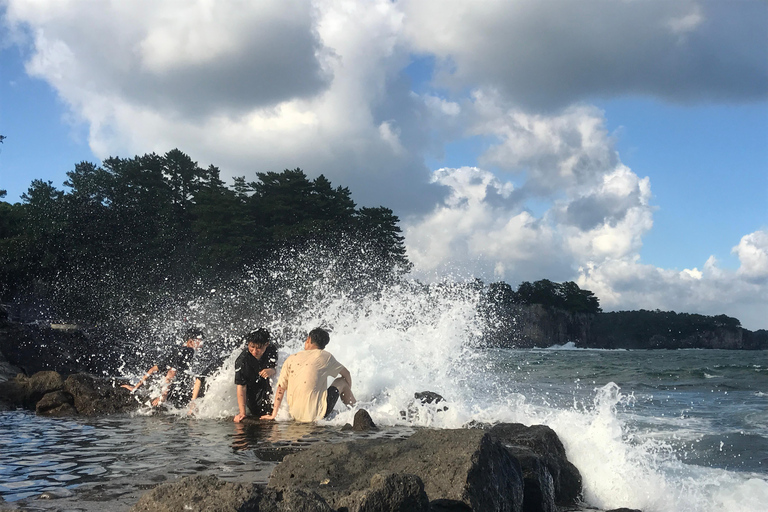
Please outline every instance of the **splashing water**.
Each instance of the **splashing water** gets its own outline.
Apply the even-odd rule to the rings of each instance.
[[[557,374],[524,387],[520,384],[528,378],[523,361],[530,357],[530,351],[489,350],[482,347],[483,320],[478,314],[479,292],[475,287],[457,283],[424,284],[403,282],[366,291],[333,288],[333,272],[320,272],[307,282],[306,277],[313,272],[304,269],[304,279],[289,279],[280,271],[269,274],[270,284],[252,275],[233,287],[221,287],[153,321],[177,331],[181,316],[205,327],[220,354],[226,356],[221,369],[209,379],[206,395],[195,404],[197,418],[227,418],[238,412],[233,377],[234,361],[243,347],[237,340],[247,330],[261,326],[270,329],[279,346],[279,367],[288,355],[301,350],[308,330],[319,325],[330,329],[331,341],[327,348],[352,373],[353,389],[360,403],[379,425],[412,425],[439,428],[460,428],[472,422],[486,423],[507,422],[550,425],[564,442],[568,456],[583,475],[584,501],[599,508],[633,507],[646,511],[759,511],[768,503],[768,479],[765,468],[759,473],[683,463],[680,451],[671,444],[669,432],[640,427],[633,420],[634,395],[623,394],[620,387],[612,381],[590,388],[582,383],[558,382]],[[414,404],[414,392],[435,391],[446,399],[440,404]],[[352,421],[355,410],[348,410],[321,424],[341,425]],[[277,420],[289,419],[284,406]],[[570,349],[559,354],[574,354],[582,351]],[[155,327],[147,332],[161,332],[163,327]]]

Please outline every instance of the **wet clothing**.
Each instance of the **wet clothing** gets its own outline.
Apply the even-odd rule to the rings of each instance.
[[[170,369],[176,369],[175,378],[171,381],[166,401],[177,407],[181,407],[189,402],[191,398],[194,381],[194,376],[189,372],[195,353],[195,349],[185,346],[176,346],[169,350],[160,360],[157,364],[159,376],[164,379]]]
[[[278,385],[284,389],[291,416],[298,422],[311,422],[324,417],[328,409],[328,377],[336,378],[344,367],[326,350],[312,349],[299,352],[288,357],[281,370]]]
[[[330,386],[327,391],[326,406],[326,412],[323,418],[327,418],[331,415],[340,395],[339,389],[334,386]]]
[[[259,374],[264,369],[275,369],[277,365],[278,355],[276,347],[270,343],[260,359],[256,358],[246,349],[239,355],[235,363],[235,384],[246,386],[246,402],[251,415],[259,416],[272,413],[272,387],[269,379],[262,378]]]

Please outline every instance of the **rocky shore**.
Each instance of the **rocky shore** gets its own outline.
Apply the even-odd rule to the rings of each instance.
[[[357,439],[342,443],[326,443],[314,445],[302,451],[287,452],[273,471],[266,485],[227,482],[211,475],[190,476],[171,483],[162,484],[145,493],[131,510],[135,512],[164,511],[218,511],[287,512],[291,511],[382,512],[398,511],[465,512],[469,511],[556,512],[593,510],[581,505],[581,474],[567,458],[564,447],[555,432],[546,425],[498,424],[494,425],[473,425],[469,428],[437,430],[423,429],[404,439]],[[132,394],[113,381],[82,373],[64,377],[55,371],[43,371],[28,377],[22,374],[0,383],[0,405],[7,409],[24,408],[46,416],[87,416],[129,413],[140,406]],[[344,428],[362,431],[377,428],[365,410],[359,410],[353,424]]]

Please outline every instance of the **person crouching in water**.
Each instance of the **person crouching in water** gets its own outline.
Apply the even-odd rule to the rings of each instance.
[[[189,400],[192,387],[187,378],[189,369],[196,352],[202,346],[204,336],[202,331],[197,328],[189,328],[184,335],[185,342],[181,346],[177,346],[168,351],[160,361],[149,369],[141,379],[134,385],[122,385],[122,387],[134,392],[154,374],[159,371],[166,371],[165,377],[161,385],[161,395],[151,401],[151,407],[157,407],[167,400],[177,406],[185,405]]]
[[[246,417],[246,405],[251,414],[257,418],[272,411],[272,386],[269,379],[275,376],[278,356],[276,347],[270,341],[270,333],[265,329],[261,328],[250,332],[245,337],[246,347],[238,357],[235,363],[235,383],[237,387],[237,396],[239,412],[234,418],[234,422],[239,423]]]
[[[337,400],[341,397],[343,403],[350,407],[357,402],[351,390],[352,382],[350,372],[334,358],[332,354],[324,350],[329,341],[329,333],[323,329],[317,328],[310,332],[304,344],[304,350],[288,357],[283,365],[281,370],[273,408],[271,414],[263,415],[261,419],[274,420],[280,407],[284,394],[286,395],[290,414],[297,422],[309,422],[328,417],[332,412]],[[326,390],[328,377],[336,378]]]

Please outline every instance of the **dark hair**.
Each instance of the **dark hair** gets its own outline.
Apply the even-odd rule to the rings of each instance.
[[[204,337],[203,331],[199,328],[195,327],[191,327],[185,331],[184,338],[185,341],[191,339],[203,339]]]
[[[319,327],[310,331],[308,336],[310,339],[311,343],[322,349],[326,347],[330,340],[329,333],[325,330]]]
[[[270,342],[271,338],[269,331],[263,328],[260,328],[255,330],[251,331],[245,335],[244,339],[245,343],[249,344],[252,343],[261,346],[267,345]]]

